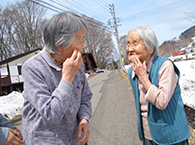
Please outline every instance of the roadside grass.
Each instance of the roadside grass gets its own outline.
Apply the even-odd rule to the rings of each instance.
[[[120,75],[129,85],[129,89],[132,95],[133,95],[132,87],[131,86],[129,80],[128,75],[120,69],[118,71]],[[195,132],[191,126],[189,126],[190,134],[190,138],[188,139],[189,143],[189,145],[195,145]]]
[[[87,79],[88,80],[95,76],[96,74],[97,73],[92,73],[92,75],[91,73]]]
[[[15,116],[10,120],[9,120],[12,125],[14,125],[14,124],[22,119],[22,114],[20,114]]]

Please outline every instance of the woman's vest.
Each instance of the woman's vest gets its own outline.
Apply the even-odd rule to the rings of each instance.
[[[152,138],[155,143],[163,145],[178,143],[187,139],[190,137],[190,134],[188,125],[186,115],[184,111],[184,107],[183,102],[181,97],[181,93],[179,84],[178,80],[176,88],[172,97],[166,108],[167,109],[161,110],[157,108],[153,105],[151,103],[147,102],[148,110],[148,115],[147,113],[149,127]],[[137,74],[133,79],[132,77],[132,73],[133,69],[131,67],[128,72],[129,80],[130,80],[134,95],[137,114],[137,122],[138,132],[140,140],[143,140],[144,135],[143,132],[141,115],[138,86],[138,79]],[[153,60],[150,67],[149,75],[149,79],[154,86],[158,87],[159,81],[159,71],[161,67],[166,60],[168,60],[168,58],[160,56],[156,56]],[[179,80],[180,74],[179,70],[178,69],[172,61],[170,60],[173,64]]]

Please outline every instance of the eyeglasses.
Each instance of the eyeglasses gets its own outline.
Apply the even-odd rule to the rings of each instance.
[[[131,45],[130,42],[127,42],[127,43],[126,47],[131,48],[135,47],[139,44],[137,41],[133,42]]]

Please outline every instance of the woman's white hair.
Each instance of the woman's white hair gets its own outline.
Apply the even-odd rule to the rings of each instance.
[[[85,20],[83,18],[76,14],[68,11],[65,12],[61,13],[53,16],[46,24],[43,30],[43,37],[46,47],[46,48],[49,52],[56,53],[60,53],[60,52],[57,47],[62,47],[60,48],[64,49],[70,46],[74,40],[76,36],[76,35],[81,34],[84,28],[87,29],[87,24]]]
[[[158,55],[159,49],[159,45],[158,40],[155,34],[152,29],[146,26],[140,26],[136,27],[130,30],[128,33],[127,38],[128,36],[131,32],[136,31],[141,38],[144,43],[145,44],[147,48],[150,53],[153,51],[153,47],[154,49],[154,51],[152,55],[154,56]]]

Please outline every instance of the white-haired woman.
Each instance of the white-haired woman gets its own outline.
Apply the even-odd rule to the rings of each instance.
[[[63,12],[52,17],[44,27],[43,34],[45,45],[42,51],[25,62],[22,67],[22,73],[24,80],[24,89],[23,93],[24,99],[24,103],[22,117],[22,126],[24,141],[26,145],[38,145],[36,144],[45,145],[68,145],[85,144],[88,140],[90,132],[88,126],[88,122],[92,115],[91,104],[90,100],[92,96],[92,94],[85,76],[84,66],[80,52],[84,47],[84,40],[86,33],[87,26],[85,21],[79,16],[71,12]]]
[[[158,41],[155,34],[149,27],[145,26],[138,26],[128,32],[127,39],[127,43],[126,50],[128,58],[131,62],[131,67],[128,72],[129,79],[133,90],[135,101],[137,114],[137,118],[138,132],[140,140],[143,140],[143,145],[154,145],[158,144],[163,145],[172,145],[170,144],[179,145],[188,145],[188,139],[190,136],[188,125],[181,96],[181,91],[179,85],[179,80],[180,74],[178,69],[172,61],[166,57],[158,56]]]

